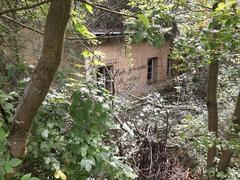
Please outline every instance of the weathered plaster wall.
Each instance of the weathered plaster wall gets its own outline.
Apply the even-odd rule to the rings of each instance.
[[[43,42],[43,35],[31,31],[26,29],[21,30],[22,48],[21,47],[20,54],[21,57],[27,64],[36,66],[38,61],[41,57]],[[64,50],[63,55],[63,59],[61,63],[62,66],[81,62],[84,63],[80,58],[82,51],[81,47],[82,48],[81,44],[71,41],[65,40]]]
[[[36,66],[41,54],[42,48],[43,39],[43,35],[36,33],[26,29],[23,29],[21,32],[21,36],[20,36],[22,40],[22,44],[23,48],[21,48],[20,53],[21,57],[27,64]]]
[[[113,68],[115,76],[115,90],[118,92],[125,90],[132,92],[137,92],[141,93],[142,91],[146,92],[146,88],[156,85],[163,81],[167,78],[167,60],[170,49],[170,42],[168,41],[159,49],[155,48],[147,43],[133,44],[131,45],[131,49],[126,48],[126,46],[121,39],[110,39],[112,40],[107,40],[98,47],[98,50],[102,51],[106,55],[103,59],[106,65],[113,65]],[[21,55],[24,60],[29,64],[36,65],[40,57],[41,53],[43,40],[43,36],[27,30],[22,31],[22,36],[25,40],[23,46],[26,47],[21,50]],[[65,49],[63,54],[63,58],[62,65],[68,65],[78,63],[84,60],[80,60],[80,57],[82,50],[81,44],[77,42],[72,42],[66,41],[65,45]],[[147,83],[147,65],[148,59],[154,57],[158,58],[157,62],[155,66],[156,72],[155,76],[156,78],[156,82],[151,84]]]
[[[167,78],[167,60],[170,49],[170,42],[166,42],[160,49],[155,48],[147,43],[133,44],[131,50],[127,50],[125,45],[121,41],[112,40],[106,42],[99,46],[99,50],[106,54],[104,59],[103,59],[106,65],[113,65],[114,69],[115,79],[115,88],[117,92],[122,90],[126,90],[134,92],[139,91],[140,94],[142,91],[146,91],[147,87],[151,86],[147,81],[147,63],[149,58],[157,57],[156,70],[156,82],[154,83],[159,83]]]

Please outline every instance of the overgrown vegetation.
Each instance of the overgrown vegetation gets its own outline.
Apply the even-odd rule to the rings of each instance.
[[[57,1],[20,1],[4,0],[0,5],[1,9],[0,14],[0,166],[0,179],[18,179],[25,180],[48,179],[123,179],[221,179],[234,180],[240,179],[240,136],[240,65],[239,50],[240,6],[238,0],[167,1],[155,0],[150,3],[146,0],[125,2],[114,9],[105,6],[116,1],[101,2],[61,0]],[[99,58],[102,54],[91,49],[101,43],[90,29],[94,26],[87,21],[97,14],[104,22],[103,12],[108,19],[113,14],[120,17],[120,23],[113,26],[111,22],[116,23],[114,18],[107,23],[108,29],[117,27],[125,30],[126,44],[146,42],[158,48],[167,40],[171,42],[171,53],[169,57],[172,61],[176,74],[162,90],[147,89],[141,97],[124,90],[113,96],[98,82],[90,78],[98,73],[96,67],[104,64]],[[24,48],[24,28],[44,36],[43,51],[36,67],[28,64],[29,59],[23,59],[21,55]],[[72,62],[64,63],[59,67],[63,51],[64,40],[69,41],[78,41],[81,46],[78,53],[74,53],[67,42],[65,56],[74,57]],[[84,64],[85,59],[92,59],[93,73],[85,79]],[[42,27],[46,17],[46,28]],[[97,17],[93,21],[99,25]]]

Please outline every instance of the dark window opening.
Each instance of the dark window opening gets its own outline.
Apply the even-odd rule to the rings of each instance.
[[[148,59],[147,70],[147,80],[151,82],[155,80],[156,80],[156,72],[157,74],[156,70],[156,66],[157,58],[156,57]]]
[[[170,76],[172,75],[172,61],[173,60],[169,59],[167,61],[167,75]]]
[[[114,85],[112,77],[113,77],[113,66],[102,66],[104,67],[99,67],[97,70],[97,80],[102,87],[106,89],[111,93],[113,92]]]

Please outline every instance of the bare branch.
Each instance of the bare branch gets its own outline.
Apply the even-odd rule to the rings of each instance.
[[[13,9],[8,9],[1,11],[0,12],[0,16],[4,15],[2,14],[7,14],[7,13],[20,11],[34,8],[40,6],[44,4],[46,4],[52,1],[53,0],[43,0],[45,1],[38,2],[38,3],[27,6],[15,8]]]
[[[42,33],[42,31],[31,27],[25,24],[21,23],[17,21],[12,18],[5,15],[1,15],[3,16],[0,16],[0,18],[4,18],[22,27],[37,33],[44,36],[45,35],[43,31]],[[77,37],[65,37],[66,40],[72,41],[85,40],[89,40],[89,38],[79,37],[75,36]],[[107,37],[111,38],[111,36],[103,35],[96,37],[99,38],[109,38]],[[91,38],[94,39],[96,38]]]
[[[15,20],[12,18],[5,15],[1,15],[3,16],[0,16],[1,17],[6,19],[12,22],[13,22],[18,25],[30,30],[42,35],[43,35],[45,34],[41,31],[34,28],[28,26]]]
[[[111,13],[127,17],[132,17],[136,18],[136,17],[135,15],[127,14],[117,11],[111,9],[102,5],[98,4],[97,4],[83,0],[77,0],[83,3],[85,3],[92,6],[97,9],[105,11]]]
[[[198,3],[196,5],[206,9],[208,10],[212,10],[212,8]]]
[[[4,18],[22,27],[37,33],[44,36],[45,35],[44,32],[41,31],[37,29],[31,27],[25,24],[21,23],[17,21],[12,18],[5,15],[2,15],[1,18]],[[76,40],[83,39],[85,38],[79,37],[66,37],[67,40]]]

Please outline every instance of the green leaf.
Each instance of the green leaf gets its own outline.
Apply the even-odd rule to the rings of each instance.
[[[0,128],[0,141],[2,141],[6,139],[6,134],[4,130]]]
[[[148,17],[143,14],[137,14],[137,16],[141,22],[146,26],[144,27],[149,27],[150,25],[150,23]]]
[[[138,177],[137,174],[135,174],[132,168],[128,166],[124,166],[124,168],[123,169],[126,176],[131,179],[136,179]]]
[[[31,177],[30,180],[41,180],[39,178],[35,177]]]
[[[83,23],[79,21],[76,21],[75,26],[77,31],[83,36],[87,38],[93,38],[96,36],[92,33],[91,33]]]
[[[85,170],[88,172],[90,172],[92,168],[92,165],[90,164],[86,164],[85,166]]]
[[[237,7],[236,10],[237,15],[240,16],[240,7]]]
[[[19,180],[30,180],[31,176],[31,173],[25,175]]]
[[[6,150],[6,148],[4,144],[0,144],[0,153],[7,151]]]
[[[82,168],[83,168],[88,172],[90,172],[92,168],[93,165],[94,167],[95,163],[94,159],[87,159],[85,158],[81,160],[80,164]]]
[[[209,23],[208,28],[210,30],[211,30],[217,25],[216,21],[213,21]]]
[[[226,3],[221,2],[218,4],[218,8],[216,8],[216,11],[220,11],[224,9],[226,5],[224,4]]]
[[[164,38],[160,37],[157,37],[153,38],[153,41],[151,43],[154,47],[159,48],[163,45],[165,41]]]
[[[137,32],[134,36],[134,42],[139,43],[140,43],[144,40],[144,36],[142,35],[145,35],[141,33],[143,32]]]
[[[81,155],[82,157],[86,157],[87,153],[87,147],[83,147],[82,149],[81,147]]]
[[[186,132],[181,132],[179,135],[179,136],[181,140],[185,140],[187,135],[186,136]]]
[[[12,158],[8,163],[11,167],[16,167],[21,164],[22,161],[21,160],[16,158]]]
[[[47,139],[49,134],[49,132],[46,128],[41,134],[41,136],[45,139]]]
[[[232,23],[232,20],[229,18],[225,23],[226,28],[227,27],[230,27]]]
[[[210,41],[209,44],[210,49],[216,49],[217,45],[216,42],[212,41]]]
[[[91,64],[98,66],[104,66],[106,64],[102,61],[97,59],[94,59]]]
[[[4,170],[5,169],[0,168],[0,180],[5,180],[4,179],[4,177],[6,173]],[[1,179],[1,178],[2,178],[3,179]]]
[[[7,162],[4,166],[4,168],[7,174],[8,173],[12,173],[13,171],[13,169]]]
[[[86,3],[83,3],[83,7],[90,13],[93,14],[93,7],[90,5]]]
[[[89,58],[93,57],[93,53],[87,50],[85,50],[80,54],[85,58]]]

